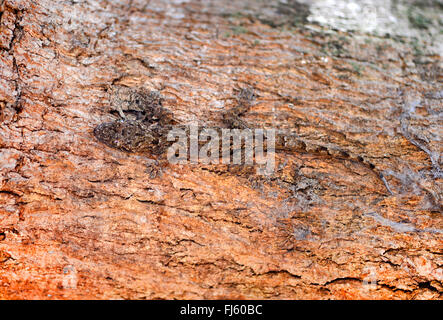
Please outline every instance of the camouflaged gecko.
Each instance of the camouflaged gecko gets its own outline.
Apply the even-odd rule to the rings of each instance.
[[[171,113],[162,106],[162,99],[158,93],[141,89],[136,89],[120,86],[116,86],[110,89],[111,97],[110,101],[116,112],[120,115],[121,119],[115,121],[100,124],[94,130],[95,137],[103,143],[111,147],[129,152],[135,152],[148,153],[154,155],[164,155],[167,149],[173,142],[168,141],[167,136],[169,131],[177,127],[177,123],[173,120]],[[349,160],[363,165],[376,175],[383,183],[390,194],[392,193],[385,179],[381,173],[376,171],[375,166],[362,157],[351,152],[341,149],[335,145],[315,143],[299,137],[293,130],[276,130],[275,152],[317,154],[343,160]],[[235,129],[244,129],[249,128],[248,124],[241,118],[251,107],[256,95],[252,89],[247,88],[239,91],[236,105],[222,114],[222,126],[218,128],[210,128],[220,131],[224,128]],[[185,129],[185,126],[179,126]]]
[[[134,89],[122,86],[114,86],[108,89],[110,93],[110,102],[113,109],[110,113],[116,113],[122,118],[112,122],[103,123],[94,128],[93,134],[101,142],[111,147],[128,152],[148,152],[156,155],[160,154],[165,150],[167,133],[174,122],[170,114],[162,106],[162,98],[158,92],[149,91],[143,88],[139,89]]]

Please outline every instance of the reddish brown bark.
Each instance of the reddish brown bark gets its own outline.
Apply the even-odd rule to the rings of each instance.
[[[5,0],[1,2],[0,33],[0,299],[146,298],[267,299],[440,299],[442,294],[442,185],[441,166],[442,58],[419,51],[408,40],[315,31],[301,27],[271,25],[262,17],[223,14],[221,2],[177,1],[93,1]],[[223,112],[234,106],[237,89],[252,88],[258,97],[242,118],[258,127],[291,128],[309,142],[330,146],[371,163],[373,167],[339,156],[306,152],[278,153],[276,174],[271,179],[202,165],[159,165],[151,155],[127,153],[105,146],[94,138],[93,130],[98,124],[116,119],[107,90],[112,84],[159,91],[164,98],[163,104],[180,124],[195,121],[216,127],[223,119]]]

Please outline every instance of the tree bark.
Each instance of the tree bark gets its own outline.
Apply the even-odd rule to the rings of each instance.
[[[290,24],[305,11],[279,11],[269,18],[263,18],[263,10],[254,7],[246,14],[225,11],[228,1],[98,1],[0,0],[0,299],[82,299],[86,298],[175,299],[441,299],[443,287],[442,158],[442,60],[440,54],[430,54],[411,39],[371,36]],[[339,152],[288,151],[277,153],[275,174],[265,178],[252,172],[214,165],[170,164],[149,153],[130,153],[106,146],[93,135],[94,127],[120,118],[113,107],[111,90],[118,86],[160,93],[163,106],[179,124],[198,123],[205,126],[220,127],[226,112],[236,107],[240,90],[252,90],[257,97],[240,117],[251,126],[292,130],[307,143]]]

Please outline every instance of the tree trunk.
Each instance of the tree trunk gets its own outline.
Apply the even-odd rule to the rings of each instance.
[[[100,1],[0,0],[0,299],[74,299],[87,298],[172,299],[442,299],[443,283],[442,156],[442,57],[412,38],[382,36],[333,30],[306,23],[306,7],[292,0],[295,10],[287,10],[277,5],[264,8],[243,0],[239,13],[232,1],[180,1],[152,0]],[[256,96],[239,116],[249,127],[291,130],[307,146],[303,149],[277,151],[275,170],[269,177],[234,166],[168,163],[162,155],[125,151],[108,146],[94,136],[96,126],[117,120],[129,110],[116,110],[115,89],[124,87],[133,92],[158,92],[162,107],[178,125],[197,123],[202,126],[222,127],[225,115],[237,107],[245,89]]]

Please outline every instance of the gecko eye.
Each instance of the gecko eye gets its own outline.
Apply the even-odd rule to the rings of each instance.
[[[349,154],[348,153],[344,151],[340,151],[341,156],[345,158],[349,158]]]

